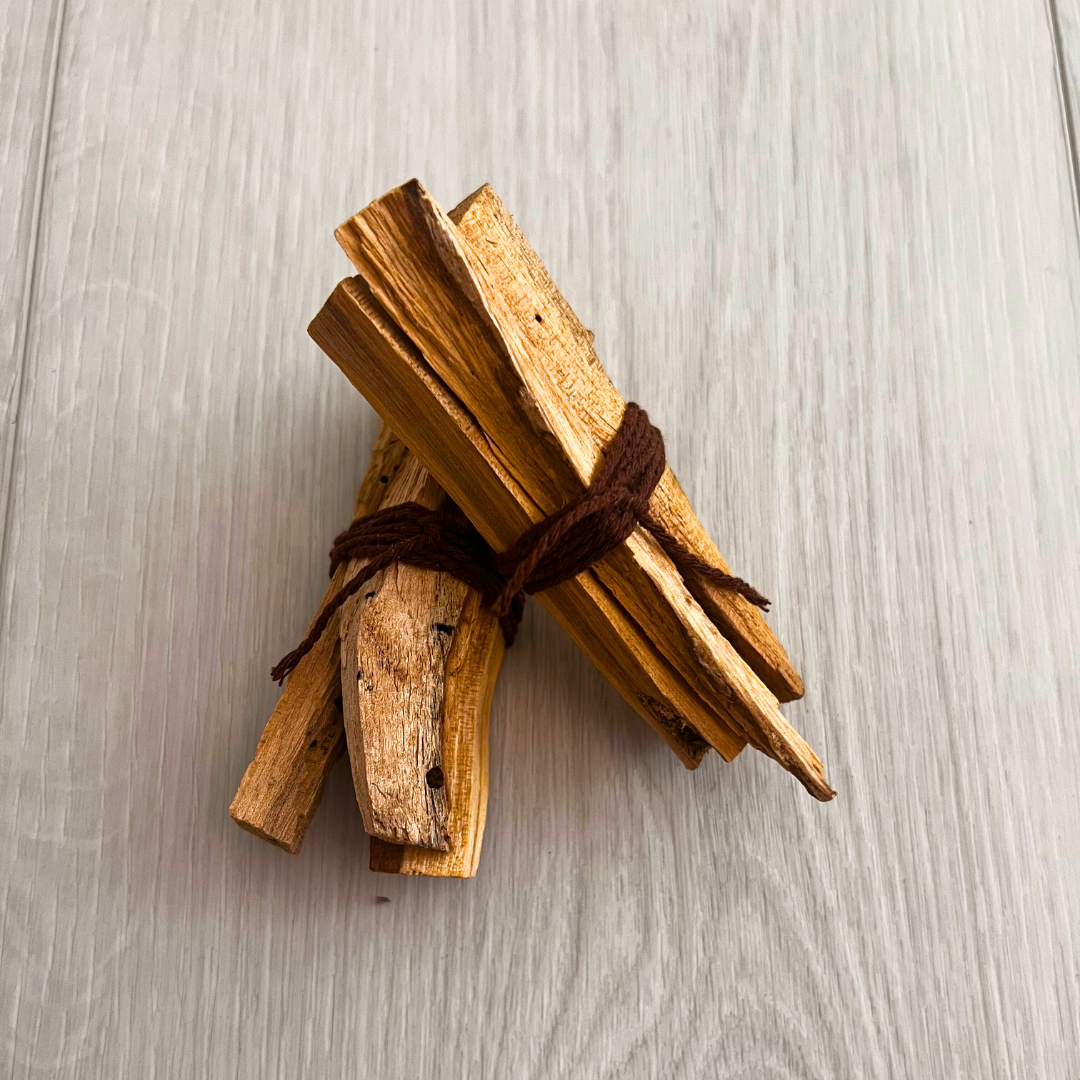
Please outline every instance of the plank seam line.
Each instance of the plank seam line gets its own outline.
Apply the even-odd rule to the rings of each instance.
[[[67,0],[56,0],[53,44],[39,153],[30,231],[30,245],[28,253],[18,340],[15,350],[18,366],[14,391],[14,411],[10,458],[7,464],[7,495],[4,509],[3,528],[0,534],[0,588],[6,589],[10,531],[15,493],[14,481],[21,434],[24,394],[30,337],[30,318],[35,297],[43,211],[44,192],[51,147],[52,129]]]
[[[1080,156],[1078,152],[1076,126],[1067,70],[1057,0],[1046,0],[1049,25],[1054,54],[1054,61],[1060,108],[1069,162],[1070,177],[1074,223],[1080,241]]]

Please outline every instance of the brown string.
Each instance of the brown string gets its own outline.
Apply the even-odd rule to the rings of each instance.
[[[280,684],[317,642],[340,607],[376,574],[396,563],[450,573],[480,593],[486,606],[493,607],[505,584],[505,577],[496,569],[493,552],[473,526],[462,518],[456,506],[447,499],[440,510],[432,510],[412,501],[384,509],[357,520],[335,539],[330,555],[332,577],[340,565],[356,559],[369,559],[366,565],[340,589],[321,611],[304,640],[272,668],[271,677]],[[507,646],[512,643],[524,609],[524,596],[512,601],[507,610],[498,617]]]
[[[745,581],[713,567],[689,551],[652,516],[648,502],[666,466],[663,438],[639,406],[630,402],[596,479],[581,495],[525,532],[511,549],[496,556],[476,530],[449,501],[437,512],[409,501],[357,520],[335,540],[331,553],[331,576],[342,563],[355,559],[370,559],[359,573],[345,584],[321,612],[304,641],[276,665],[270,675],[280,684],[319,639],[337,610],[373,576],[396,562],[450,573],[478,591],[498,616],[507,645],[512,644],[523,613],[526,595],[550,588],[586,570],[625,540],[639,522],[657,541],[686,579],[700,578],[740,595],[765,611],[770,602]]]

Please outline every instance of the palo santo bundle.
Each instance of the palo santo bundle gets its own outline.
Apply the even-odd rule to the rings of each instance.
[[[605,459],[631,414],[602,372],[589,338],[490,188],[481,189],[448,217],[415,180],[372,203],[338,230],[338,238],[360,275],[340,285],[309,328],[312,335],[443,485],[497,553],[513,549],[522,533],[592,496]],[[802,694],[801,681],[763,620],[737,591],[709,583],[728,572],[661,457],[662,472],[647,490],[647,504],[634,511],[640,524],[589,566],[544,588],[539,598],[635,709],[656,728],[689,766],[698,763],[703,741],[730,759],[746,741],[776,759],[820,800],[833,797],[818,758],[779,713],[777,692],[789,699]]]
[[[357,800],[371,841],[371,869],[400,873],[471,877],[476,872],[486,811],[488,719],[493,689],[505,646],[512,642],[526,593],[535,593],[575,642],[689,769],[697,767],[710,745],[730,762],[748,743],[777,760],[821,801],[834,797],[817,757],[779,712],[779,702],[801,698],[804,684],[759,611],[768,602],[728,570],[665,461],[662,437],[637,405],[625,403],[604,372],[586,331],[491,187],[484,186],[447,215],[415,180],[373,202],[336,231],[359,276],[341,282],[308,328],[312,336],[386,421],[357,502],[355,522],[334,544],[331,585],[306,639],[274,669],[275,678],[290,678],[230,810],[240,825],[291,851],[298,850],[330,769],[347,742]]]

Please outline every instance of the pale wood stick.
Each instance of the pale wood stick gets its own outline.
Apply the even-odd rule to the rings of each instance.
[[[626,407],[623,399],[606,374],[593,347],[593,336],[580,322],[500,198],[489,185],[482,186],[449,214],[473,258],[482,263],[520,333],[528,340],[531,355],[541,355],[557,386],[563,389],[563,402],[581,415],[601,447],[608,444],[615,435]],[[743,597],[709,582],[693,580],[687,583],[702,606],[744,660],[781,702],[799,699],[804,693],[803,681],[757,607]],[[650,501],[656,517],[688,550],[725,573],[731,572],[693,511],[671,468],[667,467]]]
[[[442,759],[449,795],[448,831],[451,841],[451,851],[444,853],[419,847],[394,845],[372,836],[370,843],[370,869],[378,872],[447,877],[472,878],[477,871],[484,831],[488,795],[490,706],[505,646],[498,620],[483,605],[479,594],[469,589],[456,626],[446,670],[442,733]]]
[[[418,182],[412,181],[375,201],[338,229],[339,240],[378,300],[473,415],[514,476],[547,514],[586,487],[602,461],[602,440],[579,407],[574,386],[564,386],[546,365],[544,350],[535,346],[522,332],[482,262],[474,258],[448,217]],[[816,755],[780,714],[776,698],[750,669],[688,591],[678,571],[652,537],[640,527],[594,567],[597,574],[689,684],[751,742],[781,762],[815,797],[825,800],[834,797]]]
[[[340,708],[341,694],[337,615],[321,638],[292,672],[259,741],[256,753],[245,773],[230,808],[230,815],[241,827],[294,854],[299,851],[311,819],[321,799],[331,769],[345,749],[345,736]],[[356,518],[378,510],[385,492],[409,452],[404,444],[385,425],[377,438],[370,464],[354,505]],[[334,597],[356,567],[340,566],[331,580],[318,612]]]
[[[356,796],[368,834],[395,844],[415,845],[444,852],[452,848],[448,824],[449,802],[442,754],[442,727],[447,659],[469,588],[450,574],[397,564],[374,576],[343,608],[341,618],[341,678],[344,720]],[[411,501],[434,510],[446,501],[446,493],[411,455],[386,494],[383,509]]]
[[[309,327],[309,333],[400,435],[496,550],[506,549],[529,526],[544,515],[504,468],[472,418],[429,369],[417,349],[378,305],[360,278],[342,281]],[[695,767],[705,751],[702,734],[730,761],[746,743],[685,682],[590,571],[539,594],[539,599],[632,707],[659,733],[688,767]]]

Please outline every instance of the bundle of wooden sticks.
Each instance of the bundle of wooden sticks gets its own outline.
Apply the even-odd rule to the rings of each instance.
[[[385,420],[356,503],[357,518],[406,502],[434,509],[451,499],[496,553],[512,549],[520,536],[567,505],[592,485],[628,409],[593,350],[593,336],[575,316],[497,195],[485,185],[447,215],[416,180],[374,201],[335,233],[359,275],[341,282],[311,324],[308,332]],[[478,591],[444,571],[397,563],[375,575],[331,617],[323,634],[292,671],[230,810],[239,825],[292,852],[298,851],[332,765],[347,747],[375,871],[467,877],[477,870],[486,811],[489,708],[505,645],[498,621]],[[706,576],[699,563],[729,571],[667,467],[647,499],[651,530],[640,525],[588,567],[536,595],[601,672],[690,769],[713,747],[729,762],[748,744],[774,758],[820,800],[833,798],[819,759],[783,718],[777,704],[802,697],[802,681],[756,606]],[[680,572],[657,536],[666,537],[698,561],[702,574]],[[354,559],[337,567],[323,605],[362,570],[364,560]]]

